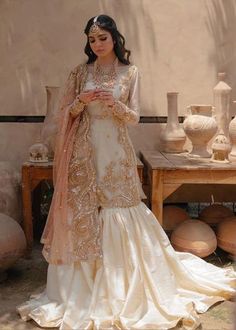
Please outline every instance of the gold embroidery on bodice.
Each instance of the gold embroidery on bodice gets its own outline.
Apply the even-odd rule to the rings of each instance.
[[[121,120],[121,118],[113,113],[108,109],[105,106],[99,114],[93,114],[91,124],[93,123],[94,119],[106,119],[112,121],[114,128],[117,132],[117,140],[115,141],[123,151],[123,156],[119,157],[118,159],[112,160],[105,166],[105,173],[99,180],[97,188],[97,195],[100,206],[108,208],[117,207],[129,207],[134,206],[140,203],[139,178],[137,170],[136,156],[128,134],[126,123],[127,118],[123,115]],[[135,67],[130,67],[126,73],[121,77],[119,85],[120,95],[118,100],[126,105],[128,102],[131,78]],[[126,110],[126,116],[135,116],[134,112],[130,110],[130,114]],[[116,148],[115,144],[113,148]]]

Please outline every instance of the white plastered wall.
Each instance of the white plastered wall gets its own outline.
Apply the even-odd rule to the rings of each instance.
[[[0,0],[0,115],[44,115],[46,111],[46,100],[45,85],[60,86],[65,79],[70,69],[86,59],[83,53],[86,38],[83,31],[88,18],[103,13],[110,15],[115,19],[121,33],[125,35],[127,46],[132,52],[132,60],[139,68],[141,75],[141,116],[167,116],[166,91],[179,91],[179,115],[185,115],[187,104],[194,103],[212,103],[212,89],[216,83],[217,72],[224,70],[227,74],[227,80],[233,89],[232,98],[236,98],[236,45],[235,41],[236,25],[236,0],[94,0]],[[27,155],[26,150],[30,144],[36,141],[41,124],[1,124],[0,159],[14,159],[20,164]],[[157,148],[161,124],[141,124],[130,131],[136,150],[144,147]],[[15,137],[18,143],[10,143]],[[234,115],[236,111],[232,106],[231,110]]]

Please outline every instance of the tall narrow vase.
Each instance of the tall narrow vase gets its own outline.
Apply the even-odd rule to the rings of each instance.
[[[230,107],[231,88],[225,81],[226,74],[224,73],[218,73],[218,82],[216,86],[215,86],[213,90],[214,100],[215,113],[217,125],[218,127],[218,131],[223,131],[223,133],[228,139],[228,132],[230,120],[231,120]]]
[[[42,142],[47,145],[49,153],[48,156],[50,161],[51,159],[52,161],[54,154],[55,141],[57,126],[57,121],[56,114],[58,110],[58,109],[59,87],[50,86],[46,86],[47,104],[47,108],[46,115],[41,132],[41,142]]]
[[[161,147],[162,151],[169,153],[179,153],[183,152],[183,148],[186,138],[184,131],[180,125],[178,119],[177,102],[178,92],[168,92],[167,94],[168,108],[168,115],[167,124],[165,128],[162,132],[160,136]]]

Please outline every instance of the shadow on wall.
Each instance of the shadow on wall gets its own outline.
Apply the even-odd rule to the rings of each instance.
[[[236,43],[231,40],[235,40],[236,26],[236,4],[235,0],[217,0],[215,1],[205,1],[205,4],[207,12],[207,19],[206,24],[209,31],[214,41],[215,47],[212,53],[209,57],[209,62],[215,65],[216,75],[216,83],[217,81],[217,72],[227,72],[226,81],[232,88],[232,100],[236,100]],[[231,105],[231,112],[234,116],[236,113],[236,107]]]
[[[155,22],[156,17],[150,9],[150,2],[148,1],[149,5],[145,7],[145,1],[139,0],[128,1],[126,0],[114,1],[111,6],[110,0],[104,0],[99,2],[100,6],[99,13],[103,13],[111,16],[115,20],[120,31],[126,39],[127,48],[131,50],[131,61],[139,67],[141,78],[141,95],[140,99],[141,105],[141,109],[145,107],[145,109],[153,109],[154,105],[151,98],[145,97],[146,91],[147,88],[151,89],[154,94],[156,87],[158,90],[158,81],[155,74],[150,74],[153,70],[153,65],[158,59],[158,39],[156,35],[153,31],[156,31]],[[142,104],[143,100],[145,100],[145,104]],[[149,91],[147,92],[151,94],[153,94]]]
[[[3,114],[41,115],[45,113],[46,108],[45,85],[57,86],[61,86],[70,70],[79,63],[85,60],[85,56],[83,50],[86,39],[83,32],[87,19],[95,15],[99,10],[99,5],[97,1],[91,0],[82,1],[72,0],[68,3],[59,1],[30,1],[26,0],[16,1],[7,1],[0,1],[0,46],[1,50],[0,57],[0,67],[1,73],[0,86],[1,92],[0,99],[0,103],[4,104]]]

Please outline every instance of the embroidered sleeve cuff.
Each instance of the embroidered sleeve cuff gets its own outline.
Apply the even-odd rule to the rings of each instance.
[[[124,121],[128,123],[137,124],[139,121],[139,117],[137,113],[133,110],[127,107],[126,105],[119,101],[115,101],[114,105],[110,107],[110,108],[113,113],[113,115]]]
[[[77,117],[83,110],[86,104],[80,100],[78,99],[76,99],[72,104],[70,108],[70,113],[72,117]]]

